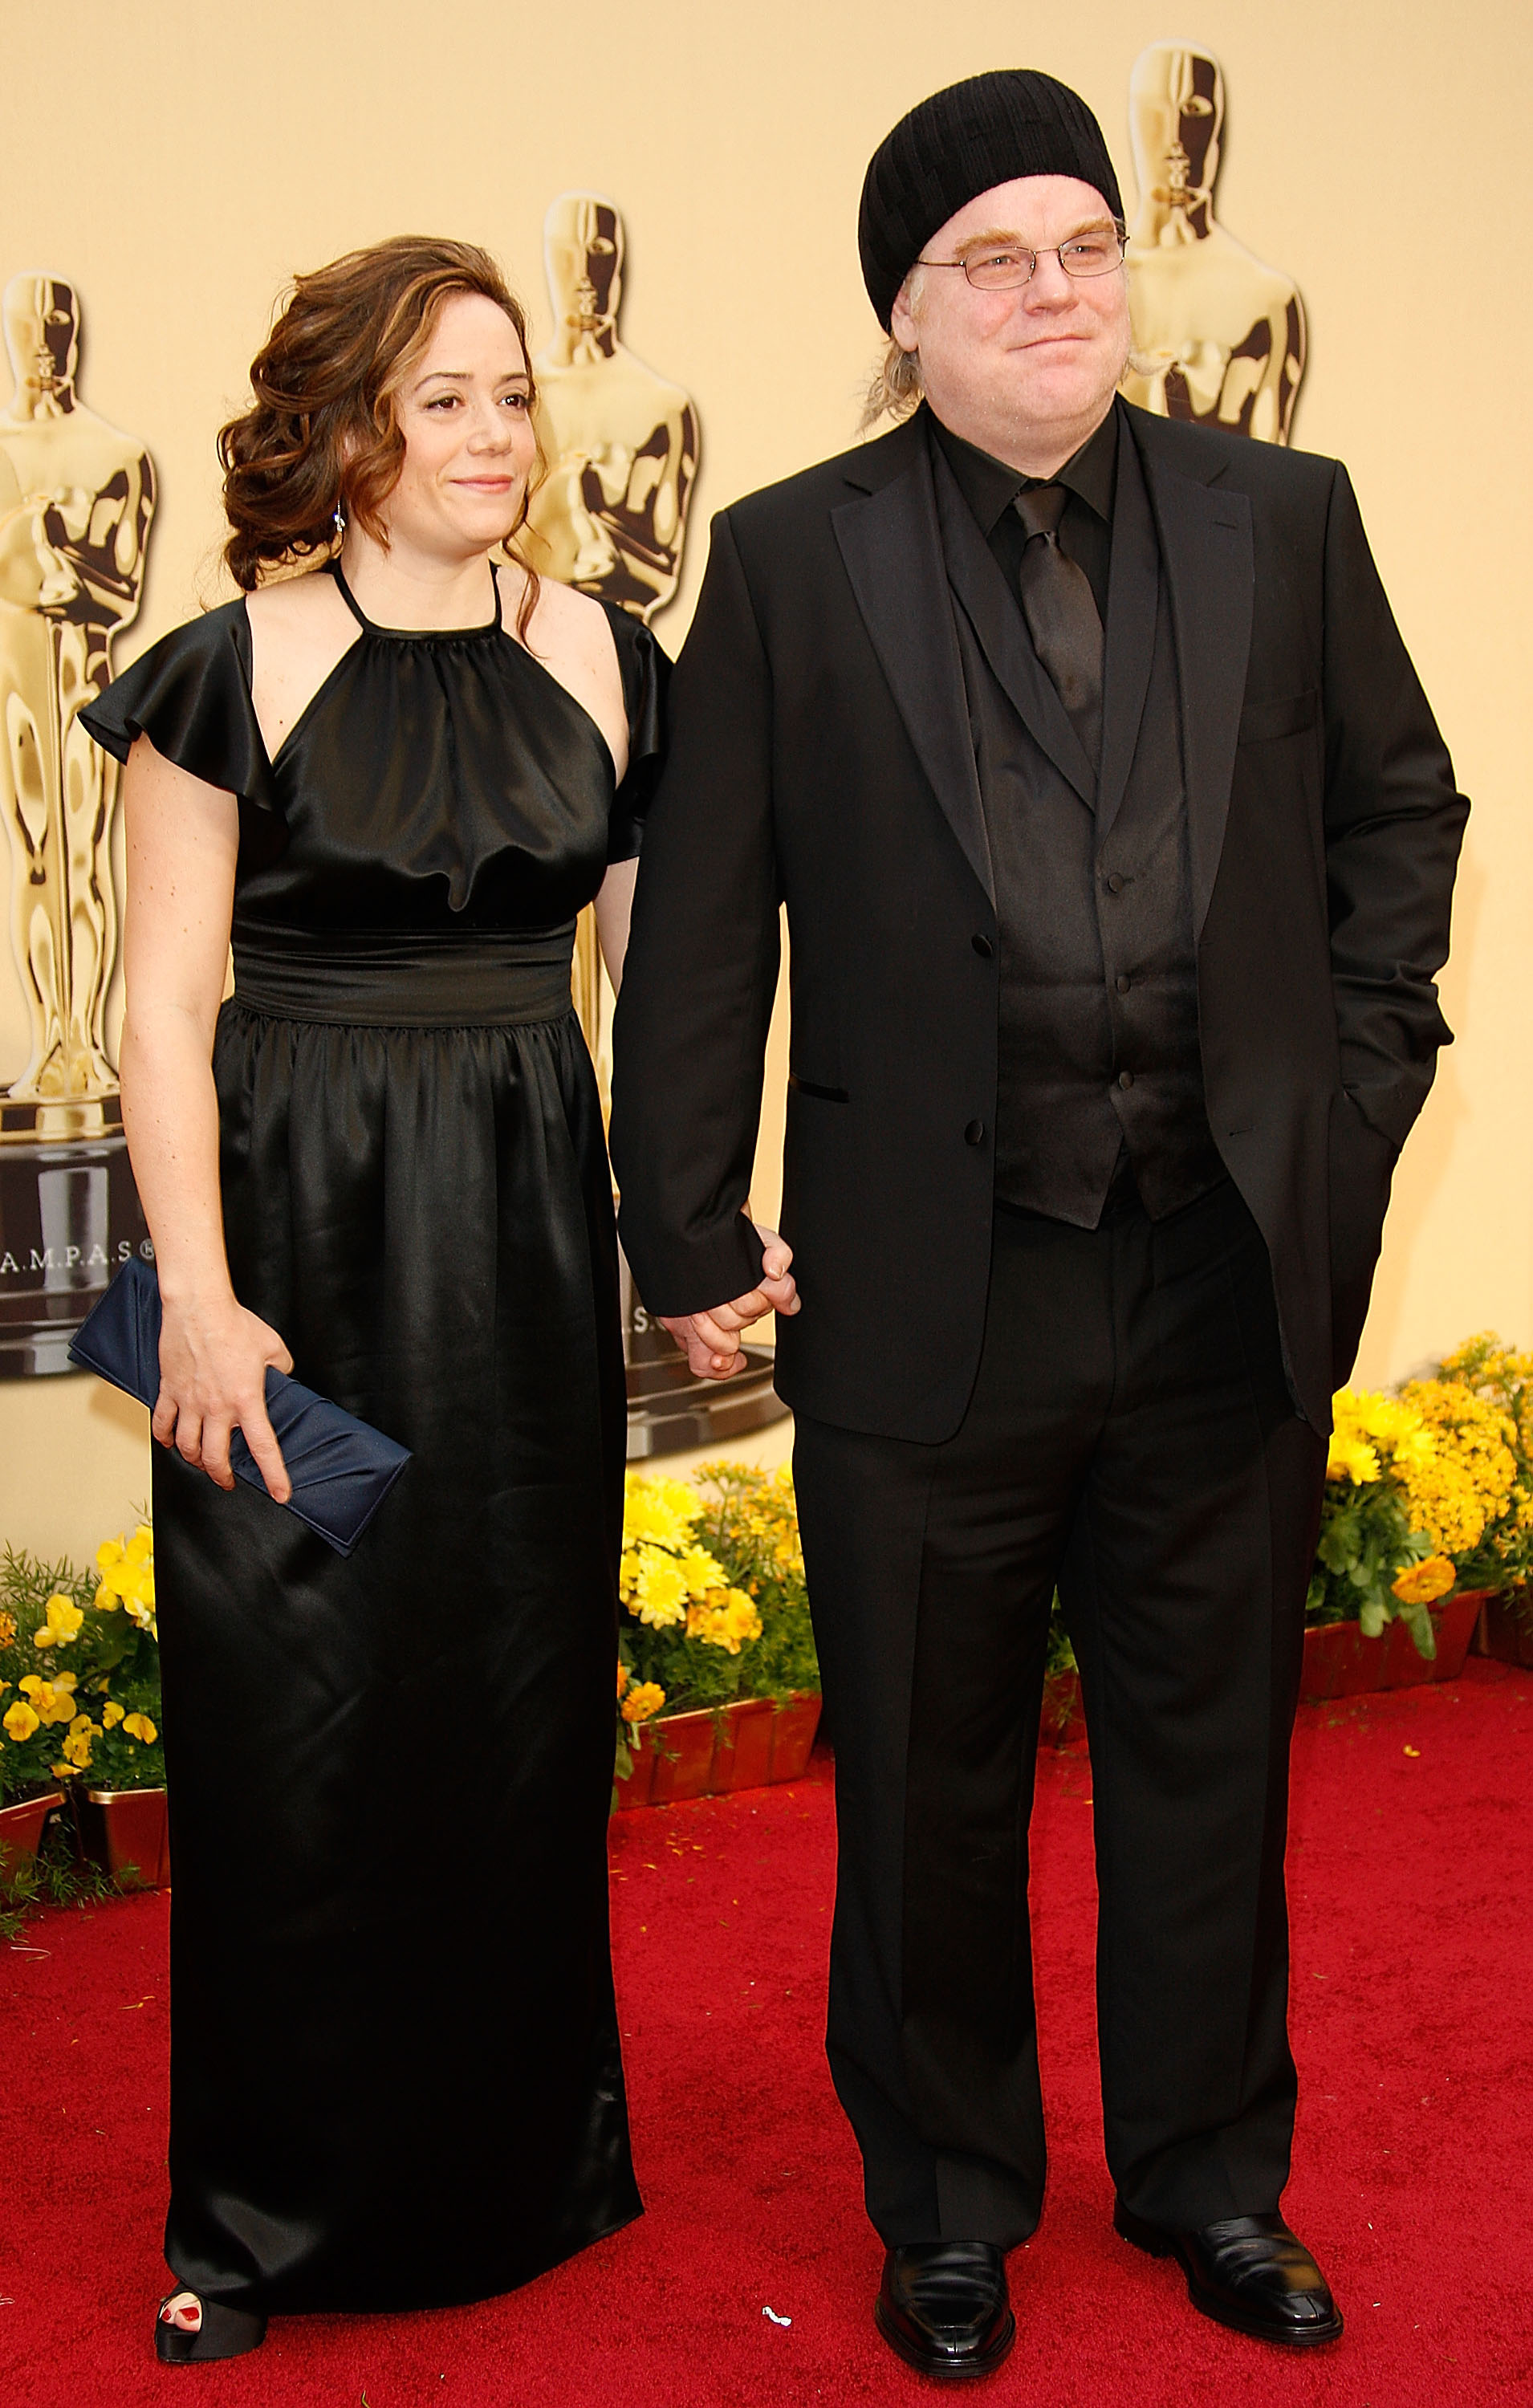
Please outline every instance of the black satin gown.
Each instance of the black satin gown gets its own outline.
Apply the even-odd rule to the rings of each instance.
[[[606,740],[582,707],[498,622],[446,635],[374,627],[337,579],[361,631],[270,761],[251,704],[251,633],[242,602],[217,609],[158,642],[84,716],[119,758],[142,731],[163,755],[240,799],[234,994],[219,1017],[215,1051],[226,1243],[236,1295],[286,1339],[299,1378],[414,1450],[350,1560],[247,1486],[229,1494],[156,1448],[153,1496],[173,1875],[170,2268],[203,2298],[265,2311],[393,2310],[479,2300],[523,2282],[641,2212],[630,2156],[609,1948],[607,1874],[624,1412],[611,1196],[595,1082],[569,996],[573,922],[612,861],[631,857],[658,746],[660,653],[647,632],[612,611],[633,756],[621,789]]]

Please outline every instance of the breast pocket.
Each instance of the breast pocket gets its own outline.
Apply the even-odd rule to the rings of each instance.
[[[1249,701],[1242,710],[1239,726],[1238,741],[1242,745],[1271,740],[1303,733],[1316,726],[1319,717],[1320,696],[1313,689],[1294,695],[1268,701]]]

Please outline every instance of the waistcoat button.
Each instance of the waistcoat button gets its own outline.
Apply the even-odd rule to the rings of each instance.
[[[1115,896],[1122,892],[1125,882],[1123,876],[1119,873],[1114,872],[1110,874],[1106,879],[1105,883],[1109,892]]]
[[[1130,1089],[1134,1082],[1134,1074],[1125,1068],[1118,1074],[1118,1083],[1121,1089]]]
[[[1125,995],[1131,991],[1131,982],[1127,976],[1119,975],[1115,982],[1116,990],[1119,995]]]
[[[993,957],[994,948],[990,939],[983,933],[976,933],[971,939],[974,952],[982,959],[989,959]]]
[[[983,1121],[975,1118],[966,1126],[965,1133],[966,1142],[972,1147],[976,1147],[982,1143],[985,1134]]]

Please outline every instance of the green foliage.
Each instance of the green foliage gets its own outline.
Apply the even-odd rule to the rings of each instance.
[[[1077,1671],[1077,1660],[1066,1624],[1057,1588],[1052,1600],[1045,1665],[1045,1684],[1053,1684]]]
[[[1393,1584],[1406,1568],[1426,1560],[1432,1551],[1427,1538],[1409,1527],[1404,1503],[1397,1488],[1383,1480],[1358,1485],[1331,1479],[1325,1484],[1315,1564],[1307,1598],[1306,1619],[1313,1625],[1357,1619],[1366,1637],[1379,1637],[1393,1617],[1405,1621],[1421,1656],[1429,1660],[1436,1656],[1436,1643],[1428,1605],[1404,1602],[1393,1593]]]
[[[742,1656],[747,1684],[739,1695],[784,1698],[795,1691],[819,1693],[821,1681],[806,1584],[796,1511],[790,1481],[724,1460],[700,1467],[697,1480],[706,1501],[696,1535],[720,1562],[731,1582],[752,1598],[762,1618],[762,1635]]]

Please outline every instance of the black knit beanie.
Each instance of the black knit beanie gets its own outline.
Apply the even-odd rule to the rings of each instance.
[[[864,280],[880,322],[886,330],[899,288],[931,236],[973,197],[999,184],[1038,174],[1076,178],[1099,191],[1114,216],[1123,216],[1118,183],[1098,122],[1086,104],[1069,88],[1038,70],[1005,70],[970,78],[925,99],[901,121],[876,151],[866,173],[861,200],[858,236]]]

